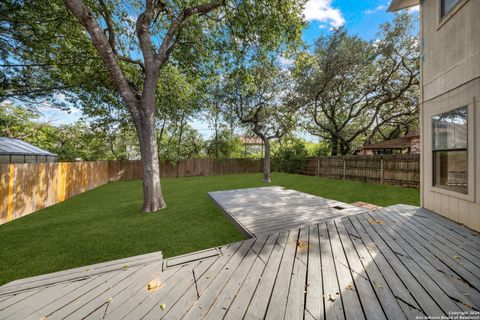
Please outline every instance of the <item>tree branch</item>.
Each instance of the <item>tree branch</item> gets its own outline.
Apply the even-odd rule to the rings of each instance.
[[[121,69],[115,54],[114,50],[111,46],[103,31],[95,19],[93,14],[85,4],[83,0],[64,0],[64,2],[69,11],[78,19],[80,23],[86,30],[90,36],[93,44],[96,50],[112,77],[113,82],[120,94],[125,99],[126,103],[133,115],[137,115],[138,111],[136,107],[138,104],[138,99],[130,87]]]

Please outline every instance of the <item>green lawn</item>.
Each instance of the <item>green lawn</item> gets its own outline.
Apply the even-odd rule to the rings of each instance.
[[[140,213],[142,202],[142,192],[141,181],[110,183],[33,214],[0,226],[0,285],[15,279],[136,255],[162,250],[165,258],[241,240],[243,236],[223,215],[213,202],[207,196],[208,191],[264,186],[260,174],[245,174],[224,176],[163,179],[163,189],[168,208],[157,213],[145,214]],[[323,179],[315,177],[276,173],[272,177],[272,185],[277,185],[345,202],[363,201],[383,206],[400,203],[419,205],[419,190],[347,181]]]

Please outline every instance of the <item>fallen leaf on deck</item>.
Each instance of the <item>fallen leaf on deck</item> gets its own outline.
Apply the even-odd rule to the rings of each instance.
[[[373,284],[378,288],[382,288],[384,287],[380,284],[374,281],[373,280]]]
[[[123,265],[122,268],[125,269],[129,267],[128,265]]]
[[[160,304],[159,306],[161,310],[165,310],[166,309],[166,305],[164,304]]]
[[[337,299],[335,298],[330,295],[329,294],[329,298],[328,301],[333,302]]]
[[[369,219],[368,222],[371,224],[384,224],[384,221],[382,220],[373,219]]]
[[[147,286],[147,290],[150,291],[151,291],[159,287],[160,285],[160,280],[156,279],[154,279],[150,281]]]
[[[452,257],[455,259],[461,259],[461,257],[460,256],[456,256],[456,255]]]
[[[304,249],[308,247],[308,243],[304,241],[298,241],[297,243],[297,247]]]
[[[353,291],[353,288],[351,284],[350,284],[345,288]]]

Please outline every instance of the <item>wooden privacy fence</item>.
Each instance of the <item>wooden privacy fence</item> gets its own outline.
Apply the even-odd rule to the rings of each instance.
[[[142,166],[140,161],[92,161],[90,162],[67,162],[45,163],[0,164],[0,224],[13,220],[70,198],[86,191],[113,181],[121,181],[142,179]],[[161,162],[161,177],[168,178],[260,172],[262,168],[262,160],[246,159],[188,159],[173,164],[169,162]]]
[[[302,173],[305,174],[337,179],[351,180],[412,187],[419,187],[420,181],[420,170],[419,155],[376,155],[374,156],[340,156],[322,157],[309,159]]]

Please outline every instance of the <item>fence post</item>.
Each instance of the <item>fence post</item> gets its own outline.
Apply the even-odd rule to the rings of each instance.
[[[384,182],[384,162],[383,155],[380,160],[380,182],[383,186]]]
[[[317,165],[316,176],[320,176],[320,159],[321,158],[317,157]]]
[[[344,158],[343,161],[343,180],[346,180],[346,158]]]

